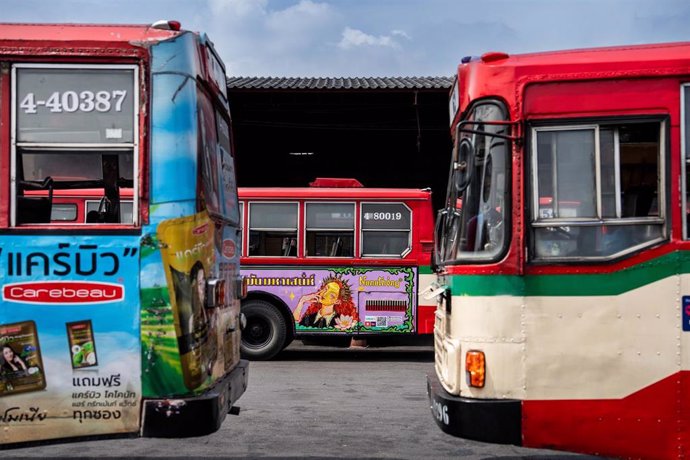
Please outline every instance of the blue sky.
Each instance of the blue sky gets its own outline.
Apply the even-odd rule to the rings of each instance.
[[[0,22],[34,22],[149,23],[159,19],[177,19],[186,29],[206,31],[215,44],[231,76],[425,76],[452,75],[461,57],[492,51],[516,53],[588,47],[690,40],[690,1],[684,0],[233,0],[0,0]]]

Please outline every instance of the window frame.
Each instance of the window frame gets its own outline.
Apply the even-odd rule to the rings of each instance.
[[[669,155],[668,134],[670,119],[666,116],[652,115],[622,118],[576,120],[570,119],[534,123],[529,127],[529,146],[526,150],[529,156],[526,162],[529,166],[529,203],[530,207],[528,224],[530,241],[528,254],[529,262],[536,264],[592,262],[605,262],[623,258],[638,251],[655,245],[669,238],[669,214],[667,210],[667,184],[670,180],[668,168],[669,162],[667,156]],[[540,218],[539,213],[538,143],[537,138],[538,132],[565,132],[586,129],[594,130],[595,213],[596,217],[568,218]],[[616,217],[603,217],[601,162],[601,128],[647,123],[657,123],[659,135],[657,157],[658,161],[657,176],[657,200],[658,216],[636,217],[622,217],[620,142],[618,132],[614,132],[614,154],[616,205]],[[537,257],[535,247],[536,242],[535,229],[566,226],[581,227],[600,227],[629,226],[634,225],[657,225],[661,227],[660,237],[639,243],[609,255],[595,256],[578,255],[574,256]]]
[[[139,123],[141,107],[140,102],[140,83],[139,66],[135,64],[79,64],[57,63],[12,63],[11,68],[10,101],[10,214],[9,228],[17,229],[36,226],[47,227],[54,227],[63,225],[76,226],[86,226],[91,229],[102,227],[112,228],[114,226],[126,228],[136,228],[141,226],[140,217],[140,137]],[[17,131],[18,127],[18,82],[17,69],[62,69],[131,70],[133,74],[133,129],[132,136],[133,142],[113,143],[96,143],[36,142],[18,142]],[[61,222],[35,223],[21,225],[17,224],[17,188],[18,174],[17,167],[18,163],[17,154],[23,149],[32,150],[38,152],[65,149],[80,151],[97,150],[102,154],[124,150],[133,152],[133,219],[132,223],[100,224],[87,224],[82,222],[70,223]]]
[[[384,259],[403,259],[409,255],[412,251],[412,234],[414,227],[414,211],[403,201],[360,201],[359,206],[359,258],[366,259],[364,258],[373,259],[377,258]],[[408,211],[410,215],[410,222],[408,230],[396,229],[364,229],[361,221],[364,212],[362,207],[369,204],[377,205],[384,204],[403,205]],[[389,254],[364,254],[364,232],[408,232],[407,248],[402,253],[397,255]]]
[[[240,200],[238,195],[239,224],[238,229],[238,236],[240,247],[240,256],[246,256],[244,241],[245,234],[248,234],[248,229],[245,229],[245,220],[244,216],[245,206],[246,202],[244,200]]]
[[[688,202],[687,195],[689,192],[687,182],[689,174],[688,169],[690,166],[690,144],[690,133],[686,131],[690,124],[690,114],[687,109],[690,102],[690,97],[686,96],[686,92],[690,93],[690,82],[680,84],[680,103],[681,125],[680,133],[681,144],[680,148],[681,180],[681,194],[682,240],[690,240],[690,229],[688,220],[690,216],[687,211]]]
[[[351,259],[355,258],[356,254],[356,248],[354,247],[357,237],[357,222],[358,218],[356,201],[335,201],[330,200],[326,201],[304,201],[304,216],[305,216],[302,236],[304,252],[304,257],[317,259],[324,258]],[[351,231],[352,233],[353,251],[351,256],[321,256],[311,255],[307,253],[307,236],[309,231],[340,232]],[[311,204],[321,204],[326,205],[330,204],[347,205],[351,205],[353,214],[352,225],[352,229],[338,228],[332,228],[326,229],[320,228],[310,229],[308,225],[308,206]]]

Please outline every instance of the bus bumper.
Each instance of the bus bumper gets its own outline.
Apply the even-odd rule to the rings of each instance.
[[[521,402],[517,400],[465,398],[449,394],[442,386],[435,373],[427,374],[427,391],[430,401],[430,406],[433,418],[443,431],[454,436],[490,443],[521,445]]]
[[[143,403],[142,424],[141,435],[148,437],[183,437],[207,435],[218,430],[226,416],[231,410],[235,403],[246,390],[248,381],[248,361],[240,360],[239,364],[228,374],[215,385],[202,394],[185,398],[171,399],[145,399]],[[232,413],[237,413],[235,408]]]

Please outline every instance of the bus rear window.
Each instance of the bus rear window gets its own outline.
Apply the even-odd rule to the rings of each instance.
[[[12,145],[12,173],[16,180],[12,182],[11,225],[62,224],[114,224],[137,225],[136,202],[125,211],[121,202],[121,195],[139,197],[136,181],[138,149],[136,140],[138,132],[138,67],[131,65],[16,64],[12,69],[12,130],[16,141]],[[97,198],[97,206],[83,214],[85,197]]]

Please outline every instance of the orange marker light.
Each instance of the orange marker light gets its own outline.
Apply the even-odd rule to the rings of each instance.
[[[472,387],[483,388],[485,383],[485,357],[484,352],[476,350],[471,350],[466,353],[466,374],[468,385]]]

